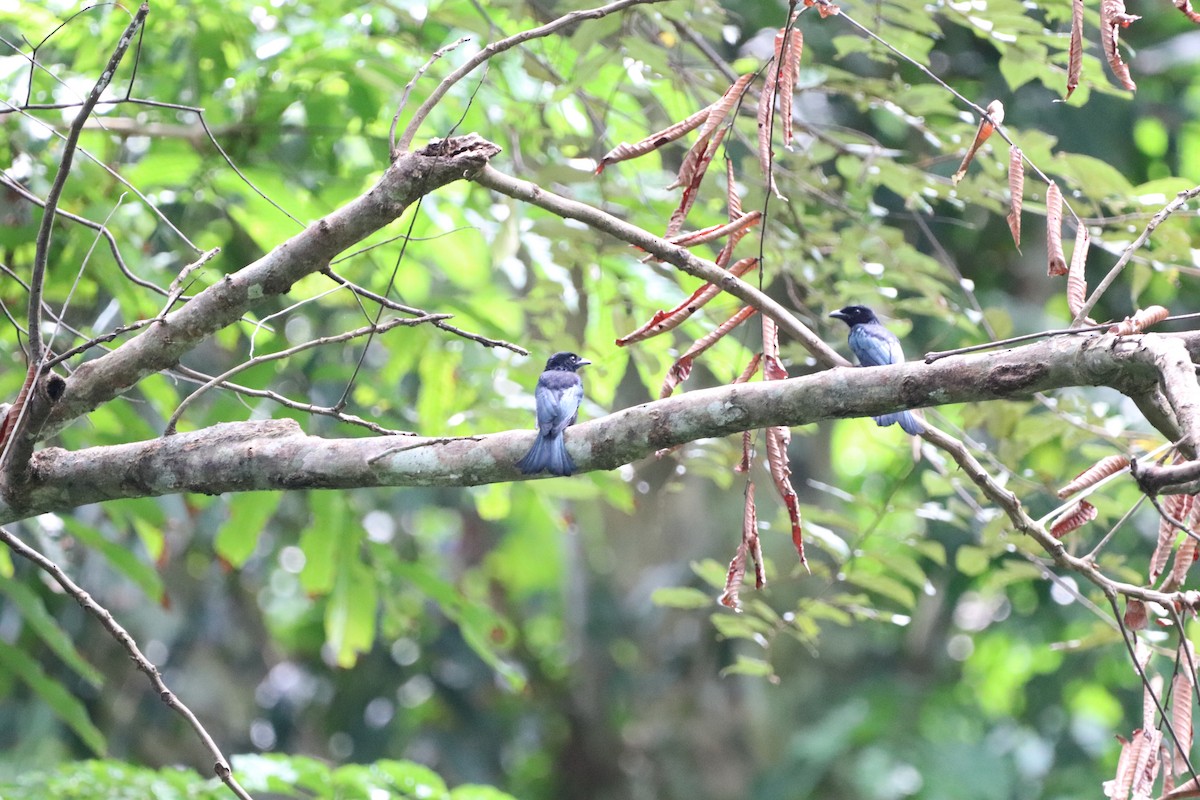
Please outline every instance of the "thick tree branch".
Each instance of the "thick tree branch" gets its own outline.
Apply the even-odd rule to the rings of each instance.
[[[397,219],[414,200],[448,183],[469,177],[501,149],[475,134],[436,142],[414,153],[405,153],[390,166],[376,185],[366,193],[313,224],[254,263],[222,279],[142,333],[107,354],[81,365],[68,380],[66,394],[51,416],[49,426],[53,430],[122,393],[148,375],[170,367],[206,337],[232,323],[253,307],[287,292],[294,283],[309,274],[325,269],[334,256]]]
[[[577,220],[639,248],[693,276],[717,285],[724,291],[742,300],[776,322],[780,330],[797,340],[824,366],[848,366],[849,362],[830,347],[783,306],[756,288],[734,276],[713,262],[699,257],[688,250],[586,204],[560,196],[530,182],[513,178],[487,165],[473,177],[474,181],[502,194],[540,207],[560,217]]]
[[[629,408],[571,428],[567,433],[568,447],[582,471],[611,469],[685,442],[778,425],[797,426],[828,419],[877,415],[908,407],[1018,398],[1063,387],[1106,385],[1128,393],[1140,393],[1157,382],[1153,349],[1142,345],[1149,335],[1120,337],[1101,335],[1058,338],[1009,351],[948,358],[929,365],[917,362],[881,368],[839,368],[792,379],[705,389]],[[385,437],[362,439],[327,439],[305,435],[294,421],[232,423],[156,440],[70,452],[50,447],[35,454],[21,508],[0,504],[0,522],[112,499],[189,492],[212,494],[243,491],[318,488],[341,489],[383,486],[463,486],[522,479],[513,465],[532,443],[533,431],[514,431],[452,439]]]

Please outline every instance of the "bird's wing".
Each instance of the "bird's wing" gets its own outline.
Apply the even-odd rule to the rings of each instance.
[[[546,373],[539,379],[535,393],[536,413],[539,430],[545,435],[549,435],[560,432],[573,422],[582,398],[582,385],[580,379],[572,373],[556,371]]]
[[[850,346],[863,366],[874,366],[903,363],[905,359],[900,343],[897,337],[881,325],[869,323],[855,326],[852,330],[849,337]]]

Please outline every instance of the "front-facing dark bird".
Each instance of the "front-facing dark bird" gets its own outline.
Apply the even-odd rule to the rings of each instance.
[[[575,471],[576,466],[566,449],[563,434],[566,428],[575,423],[583,394],[583,383],[576,370],[592,362],[569,352],[559,352],[550,357],[538,381],[535,394],[538,435],[530,450],[516,465],[523,474],[535,474],[545,471],[557,476],[569,476]]]
[[[881,324],[872,310],[862,305],[849,305],[829,315],[844,321],[850,328],[848,343],[861,366],[868,367],[903,363],[905,358],[898,338]],[[910,411],[902,411],[873,418],[879,426],[887,426],[898,423],[906,433],[917,435],[924,429],[921,423]]]

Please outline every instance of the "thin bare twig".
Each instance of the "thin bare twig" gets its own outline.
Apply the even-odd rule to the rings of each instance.
[[[256,186],[238,167],[222,147],[209,127],[202,111],[197,112],[198,120],[209,140],[225,162],[251,190],[276,209],[302,228],[304,227],[304,223],[284,208],[277,202]]]
[[[560,196],[533,183],[508,176],[488,165],[473,176],[475,182],[509,197],[538,206],[560,217],[577,220],[639,248],[693,276],[712,283],[773,319],[781,330],[799,341],[824,366],[850,366],[849,362],[834,350],[777,301],[713,263],[646,231],[587,204]]]
[[[30,292],[28,310],[29,352],[30,370],[39,370],[44,350],[41,334],[42,309],[41,302],[53,226],[56,216],[55,211],[71,170],[77,145],[85,122],[111,81],[136,32],[140,28],[149,12],[149,3],[143,3],[122,35],[104,70],[76,115],[67,134],[58,170],[46,197],[43,217],[36,239],[36,250],[30,282]]]
[[[378,324],[373,324],[332,336],[315,339],[280,351],[251,358],[214,377],[183,400],[167,422],[163,436],[169,436],[175,434],[176,426],[185,409],[207,391],[237,374],[251,367],[273,360],[283,359],[312,348],[344,341],[366,335],[370,336],[401,326],[413,326],[445,318],[449,315],[429,315],[424,317],[408,318],[397,318]]]
[[[321,272],[332,281],[348,288],[357,296],[367,298],[389,309],[405,313],[423,316],[430,315],[427,311],[400,303],[370,290],[353,282],[329,268]],[[503,340],[490,338],[479,334],[467,331],[450,324],[444,318],[433,321],[431,324],[440,329],[490,348],[498,347],[506,349],[523,356],[529,355],[529,351],[521,346]]]
[[[189,247],[199,254],[202,250],[196,245],[141,191],[104,160],[99,158],[83,147],[76,147],[77,151],[86,157],[102,170],[138,197],[161,223]],[[0,105],[19,113],[33,124],[38,126],[50,134],[66,141],[66,136],[60,133],[55,126],[48,124],[27,112],[24,108],[16,106],[0,97]],[[189,107],[140,100],[136,103],[161,107],[186,109]],[[4,108],[0,108],[0,115],[4,114]],[[65,107],[74,107],[75,104],[69,104]],[[124,101],[110,101],[115,104]]]
[[[126,278],[134,284],[161,294],[167,294],[161,287],[134,274],[125,261],[121,253],[115,237],[105,225],[58,208],[54,210],[58,216],[99,232],[108,242],[110,251],[116,264]],[[44,208],[46,202],[34,194],[2,172],[0,172],[0,183],[19,195],[28,202]]]
[[[1152,217],[1140,235],[1127,246],[1119,259],[1096,287],[1078,312],[1072,324],[1077,325],[1088,316],[1098,301],[1119,276],[1132,257],[1145,243],[1156,228],[1172,214],[1183,207],[1187,202],[1200,194],[1200,185],[1179,193],[1175,198]]]
[[[1052,536],[1046,528],[1028,515],[1017,496],[994,479],[960,441],[936,428],[926,424],[926,430],[920,435],[927,441],[949,454],[985,495],[1006,514],[1017,531],[1031,537],[1048,554],[1055,565],[1079,574],[1097,586],[1108,596],[1125,595],[1167,608],[1175,607],[1194,608],[1200,605],[1200,592],[1164,592],[1111,579],[1097,568],[1089,559],[1071,555],[1057,538]]]
[[[148,677],[162,701],[181,716],[197,735],[214,760],[214,772],[240,800],[253,800],[252,796],[241,786],[233,775],[228,762],[212,737],[195,715],[166,685],[158,669],[144,655],[131,635],[120,625],[109,611],[94,600],[89,593],[77,584],[53,561],[1,526],[0,539],[16,554],[28,560],[51,577],[57,583],[86,611],[94,616],[130,656],[139,670]]]
[[[275,391],[248,387],[226,380],[217,384],[222,388],[242,396],[269,400],[283,406],[306,414],[330,417],[340,422],[360,427],[380,435],[413,436],[413,432],[388,428],[379,424],[328,406],[321,406],[291,399]],[[203,385],[214,378],[210,375],[183,365],[179,365],[169,372],[173,377]]]
[[[1177,735],[1157,693],[1153,689],[1151,683],[1136,653],[1133,642],[1136,636],[1128,631],[1124,623],[1124,619],[1117,602],[1116,594],[1105,592],[1113,611],[1113,616],[1122,635],[1122,638],[1135,669],[1140,678],[1145,690],[1150,696],[1160,716],[1161,722],[1166,728],[1178,751],[1183,754],[1189,770],[1193,770],[1186,754],[1186,748]]]
[[[397,154],[396,139],[396,131],[399,119],[407,103],[415,83],[420,79],[430,66],[447,53],[452,51],[471,38],[465,36],[436,50],[426,62],[416,71],[411,79],[405,86],[389,129],[389,155],[394,160]]]
[[[665,1],[661,0],[617,0],[604,6],[570,12],[542,26],[525,31],[489,44],[443,80],[415,112],[400,138],[392,148],[392,157],[409,149],[420,126],[449,89],[480,65],[495,55],[532,39],[544,37],[585,20],[595,20],[637,5],[647,5]]]

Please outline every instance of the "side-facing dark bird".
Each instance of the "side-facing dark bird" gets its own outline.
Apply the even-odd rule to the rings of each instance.
[[[830,314],[831,317],[841,319],[850,327],[848,343],[861,366],[868,367],[903,363],[905,358],[898,338],[881,324],[873,311],[863,305],[850,305]],[[879,426],[887,426],[898,423],[906,433],[917,435],[924,429],[921,423],[910,411],[902,411],[873,418]]]
[[[571,352],[559,352],[550,357],[538,381],[535,394],[538,435],[530,450],[516,465],[523,474],[534,474],[545,471],[557,476],[569,476],[575,471],[576,466],[566,449],[563,433],[566,428],[575,423],[583,394],[583,382],[575,370],[592,363]]]

